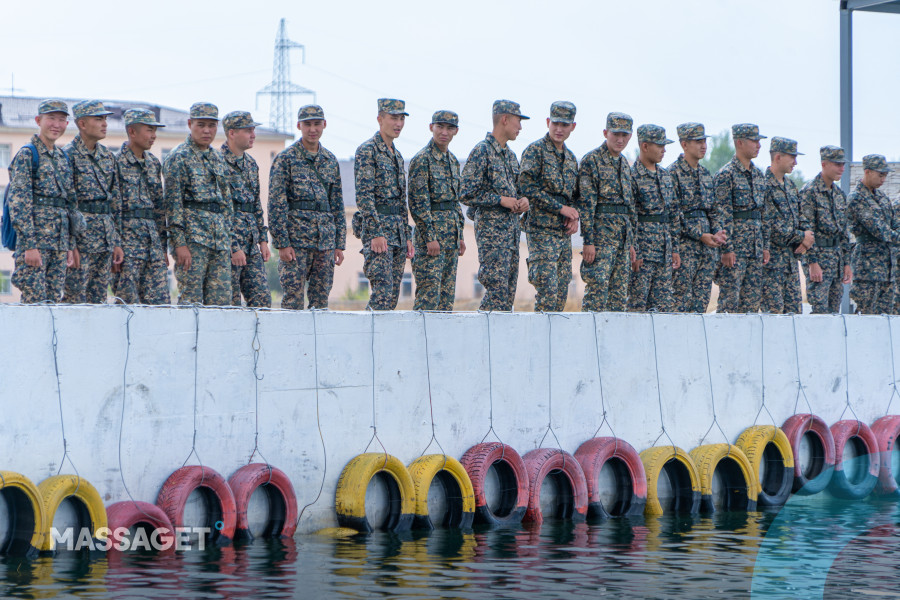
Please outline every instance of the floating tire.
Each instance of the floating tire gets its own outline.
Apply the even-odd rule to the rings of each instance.
[[[580,445],[574,456],[581,466],[585,476],[588,495],[588,513],[590,517],[606,519],[612,516],[635,516],[643,513],[647,499],[647,481],[643,465],[638,454],[632,446],[623,440],[613,437],[599,437],[590,439]]]
[[[413,481],[415,491],[414,528],[434,530],[436,519],[438,527],[467,529],[472,526],[475,508],[474,490],[468,474],[460,462],[454,458],[443,454],[433,454],[420,457],[408,465],[407,469]]]
[[[794,459],[794,475],[793,492],[802,495],[811,495],[819,493],[827,487],[834,471],[835,459],[835,449],[833,435],[824,420],[814,414],[795,414],[787,419],[781,428],[789,440]]]
[[[880,455],[878,451],[878,442],[873,432],[865,423],[854,420],[842,420],[830,426],[835,446],[836,462],[833,475],[829,483],[828,490],[836,497],[855,500],[867,497],[873,490],[878,482],[880,470]]]
[[[773,507],[782,506],[791,494],[794,478],[794,460],[790,442],[782,430],[772,425],[750,426],[742,432],[735,445],[742,450],[752,466],[758,493],[757,502],[758,506]]]
[[[752,511],[756,509],[758,492],[756,474],[744,452],[735,445],[719,443],[700,446],[692,450],[690,454],[699,475],[701,499],[700,504],[700,512],[711,513],[720,510],[724,512],[745,511]]]
[[[8,518],[8,522],[3,524],[0,530],[5,532],[0,542],[0,555],[34,557],[42,549],[45,533],[48,529],[40,491],[30,480],[21,474],[9,471],[0,471],[0,501],[5,504],[5,514]]]
[[[209,528],[208,540],[220,545],[226,545],[234,538],[236,523],[236,507],[234,495],[225,479],[216,471],[208,467],[196,465],[182,467],[172,473],[162,486],[157,498],[157,505],[162,509],[176,529],[185,527],[185,511],[191,494],[196,491],[200,494],[206,506],[206,521],[201,524],[190,524]]]
[[[412,526],[415,501],[415,489],[411,476],[401,461],[390,455],[379,453],[365,453],[357,456],[344,467],[337,484],[335,507],[339,525],[367,533],[377,530],[398,532],[409,530]],[[386,497],[386,511],[377,511],[377,506],[367,507],[367,491],[371,491],[373,496],[379,494]]]
[[[56,475],[43,480],[37,487],[42,499],[46,530],[41,549],[43,551],[55,551],[55,542],[50,534],[58,510],[64,501],[72,499],[72,507],[75,512],[75,516],[81,528],[88,527],[91,533],[91,539],[96,542],[99,538],[99,530],[107,530],[107,513],[97,489],[82,477],[75,475]],[[81,536],[81,532],[76,530],[73,536],[73,541],[77,543]]]
[[[647,485],[647,501],[645,507],[645,516],[657,516],[672,512],[683,514],[695,514],[699,511],[700,499],[700,485],[697,470],[689,454],[680,448],[669,446],[648,448],[639,454],[645,470]],[[661,480],[664,485],[660,487]]]
[[[174,536],[174,528],[169,518],[163,510],[156,505],[141,501],[121,501],[108,506],[106,510],[108,524],[113,541],[109,548],[114,551],[122,550],[121,539],[118,532],[123,528],[133,532],[139,529],[143,529],[151,547],[158,549],[163,552],[174,550],[175,541]],[[137,533],[128,541],[133,543],[137,538]]]
[[[546,517],[578,521],[586,520],[588,501],[587,486],[584,473],[579,462],[570,454],[558,448],[538,448],[530,451],[523,456],[528,477],[529,491],[528,506],[522,521],[541,524]],[[551,514],[545,516],[544,511],[552,507]]]
[[[900,449],[897,445],[897,439],[900,434],[900,416],[890,415],[879,418],[872,424],[871,429],[877,441],[877,447],[881,457],[879,479],[875,492],[883,496],[900,497],[900,488],[897,487],[900,480]]]
[[[511,447],[499,442],[479,443],[467,450],[460,461],[468,474],[472,484],[475,498],[475,522],[495,526],[506,526],[515,525],[521,522],[527,509],[529,492],[528,476],[521,456]]]
[[[255,537],[271,538],[276,537],[292,537],[296,529],[298,516],[298,509],[295,491],[287,475],[279,469],[263,463],[252,463],[238,469],[228,480],[228,484],[232,491],[235,499],[236,517],[235,535],[237,539],[249,540]],[[248,513],[252,497],[258,489],[264,494],[268,510],[268,519],[264,526],[254,535],[249,522]]]

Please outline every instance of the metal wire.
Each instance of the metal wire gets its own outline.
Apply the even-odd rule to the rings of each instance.
[[[505,445],[495,430],[493,424],[493,402],[492,363],[491,321],[491,310],[483,313],[486,317],[488,352],[487,351],[488,359],[489,393],[489,429],[483,437],[480,443],[484,443],[488,436],[493,433],[496,439],[504,446],[500,458],[504,458],[505,454]]]
[[[323,470],[322,479],[318,493],[315,499],[301,508],[296,523],[299,526],[300,521],[305,510],[316,503],[320,498],[323,491],[327,473],[327,454],[321,426],[319,406],[319,392],[320,386],[318,368],[317,333],[316,316],[317,309],[311,309],[313,325],[314,361],[315,391],[316,405],[316,420],[318,431],[322,445],[323,453]]]
[[[892,393],[885,411],[885,415],[889,415],[890,407],[895,396],[900,396],[900,392],[897,388],[897,381],[895,363],[895,355],[892,331],[892,323],[889,315],[885,315],[888,321],[888,327],[891,356],[892,378],[891,386],[892,388]]]
[[[538,447],[543,447],[543,443],[548,433],[552,434],[563,457],[563,468],[565,468],[566,455],[556,434],[552,427],[552,395],[553,390],[552,379],[552,315],[549,313],[545,313],[548,319],[548,422],[547,429],[539,442]]]
[[[609,420],[603,391],[603,385],[602,372],[600,358],[599,339],[596,316],[597,312],[592,312],[593,323],[594,327],[595,346],[595,353],[597,365],[598,378],[602,415],[602,419],[600,424],[592,437],[596,437],[603,425],[606,424],[616,442],[616,452],[618,448],[618,439]]]
[[[372,426],[373,434],[365,448],[363,453],[367,452],[373,441],[377,440],[382,449],[384,456],[384,463],[382,468],[386,467],[387,459],[388,456],[384,445],[378,436],[377,432],[376,413],[376,386],[375,341],[375,313],[369,308],[371,316],[371,356],[372,378]]]
[[[795,347],[795,361],[797,372],[797,381],[798,389],[793,413],[798,415],[798,409],[801,394],[811,415],[813,411],[803,385],[800,371],[799,350],[796,322],[796,315],[791,315],[792,324]]]
[[[205,477],[205,469],[203,462],[196,449],[197,432],[198,394],[198,365],[199,343],[199,335],[200,313],[198,305],[195,302],[192,306],[195,319],[195,342],[193,347],[194,355],[194,376],[193,399],[193,426],[192,445],[191,450],[181,466],[184,467],[192,455],[195,455],[201,467],[201,484]]]
[[[849,353],[848,332],[846,314],[842,314],[842,319],[844,331],[845,361],[845,382],[846,404],[838,420],[842,420],[845,413],[849,409],[857,423],[857,430],[855,435],[858,435],[861,429],[861,423],[851,405],[849,387],[850,389],[849,364]]]
[[[716,426],[722,435],[728,445],[728,449],[727,454],[730,455],[731,445],[730,441],[718,421],[717,417],[717,413],[714,396],[714,388],[711,373],[711,363],[706,322],[706,317],[702,314],[699,315],[702,323],[705,345],[709,387],[711,404],[713,415],[713,420],[709,427],[699,442],[698,446],[702,445],[712,428]]]
[[[760,352],[761,387],[762,398],[762,402],[760,407],[753,422],[754,427],[756,425],[759,417],[764,409],[772,421],[773,425],[777,426],[773,416],[766,405],[765,367],[765,354],[764,350],[765,346],[764,341],[764,319],[762,314],[760,314],[761,331]]]
[[[54,368],[57,386],[58,405],[59,409],[61,430],[63,446],[63,456],[60,462],[57,474],[59,476],[67,459],[75,472],[77,479],[76,491],[72,493],[77,493],[81,480],[79,472],[72,460],[68,450],[68,445],[65,430],[62,398],[61,393],[61,383],[58,362],[58,340],[55,316],[52,307],[48,305],[48,309],[51,317],[51,328],[52,326],[51,340]]]
[[[254,324],[254,335],[250,345],[253,352],[253,368],[255,403],[254,413],[255,419],[254,447],[248,459],[248,465],[252,462],[254,456],[257,454],[262,458],[266,465],[269,474],[268,479],[263,485],[267,485],[271,483],[273,469],[271,465],[259,448],[259,394],[258,383],[265,377],[259,374],[258,367],[260,356],[261,345],[259,339],[259,330],[260,322],[258,312],[254,310],[255,323]]]
[[[436,437],[436,433],[434,417],[430,371],[429,345],[428,340],[427,326],[425,312],[420,310],[423,326],[423,333],[425,348],[425,356],[427,383],[432,435],[427,445],[419,456],[424,456],[426,452],[433,442],[437,444],[444,458],[444,462],[441,469],[443,470],[446,465],[447,460],[447,456],[442,446]]]
[[[664,434],[666,436],[673,448],[673,456],[677,454],[677,447],[666,429],[664,421],[662,400],[661,399],[661,390],[658,365],[658,354],[654,313],[650,312],[652,334],[654,357],[654,363],[658,397],[658,402],[660,418],[661,432],[651,445],[654,446]]]

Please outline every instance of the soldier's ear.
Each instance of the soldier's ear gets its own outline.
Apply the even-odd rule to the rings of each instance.
[[[322,129],[324,130],[327,126],[327,120],[323,119],[322,122]]]

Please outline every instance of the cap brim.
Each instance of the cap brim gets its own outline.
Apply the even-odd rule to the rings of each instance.
[[[409,116],[409,113],[408,113],[404,111],[385,111],[389,114],[394,115],[398,115]]]
[[[550,122],[553,123],[573,124],[576,121],[569,119],[558,119],[550,118]]]
[[[625,133],[630,134],[634,132],[631,130],[624,129],[618,128],[614,128],[612,129],[607,129],[608,132],[617,133]]]
[[[431,124],[444,124],[458,127],[458,123],[454,123],[449,121],[443,120],[436,120],[431,122],[433,123]]]
[[[43,114],[60,113],[69,116],[69,115],[68,111],[60,110],[48,110],[38,113],[39,115]]]
[[[298,118],[298,122],[300,122],[314,120],[325,120],[325,116],[311,116],[309,117]]]

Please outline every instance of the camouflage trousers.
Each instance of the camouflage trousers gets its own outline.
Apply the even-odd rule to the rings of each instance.
[[[717,253],[705,246],[699,245],[692,240],[684,240],[680,253],[681,267],[673,272],[673,289],[675,310],[681,312],[705,313],[711,301],[712,281],[718,259]]]
[[[830,250],[820,249],[819,253],[819,265],[822,270],[822,282],[814,282],[809,279],[807,265],[807,298],[812,308],[812,312],[818,314],[839,313],[843,296],[843,275],[842,258],[839,250]]]
[[[891,281],[853,280],[850,292],[850,297],[856,304],[858,313],[865,314],[892,314],[894,309],[893,287]]]
[[[642,264],[640,270],[632,274],[629,290],[628,307],[630,311],[642,312],[653,310],[663,312],[674,312],[675,305],[673,296],[672,269],[671,263],[666,261],[658,262],[645,259]]]
[[[290,262],[279,261],[278,266],[280,282],[284,292],[281,307],[285,309],[304,310],[304,291],[308,299],[308,309],[328,309],[328,298],[333,284],[334,266],[334,250],[323,250],[294,248],[296,259]]]
[[[120,273],[113,275],[113,283],[114,295],[127,304],[138,304],[155,305],[168,304],[170,300],[167,266],[163,260],[145,260],[126,256]]]
[[[479,309],[485,311],[512,311],[517,287],[519,263],[520,229],[517,215],[478,211],[475,223],[475,230],[479,261],[478,280],[485,290]]]
[[[38,267],[29,266],[25,264],[24,251],[15,255],[15,269],[11,278],[11,283],[21,291],[21,302],[27,304],[49,301],[55,303],[60,301],[63,290],[66,270],[67,252],[45,249],[40,249],[42,265]]]
[[[759,311],[762,293],[763,277],[763,268],[762,259],[756,259],[737,257],[734,267],[727,267],[719,264],[717,282],[720,288],[717,306],[717,312],[739,313],[755,313]]]
[[[81,263],[79,269],[67,268],[64,291],[63,302],[70,303],[106,304],[110,278],[112,258],[112,252],[101,252],[97,253],[81,253],[80,259]]]
[[[763,312],[776,314],[787,313],[802,314],[801,302],[800,274],[797,261],[793,258],[787,268],[763,268],[763,284],[760,308]]]
[[[581,276],[586,285],[582,310],[595,312],[606,311],[625,311],[626,302],[631,273],[629,248],[626,244],[626,233],[624,219],[619,231],[604,230],[600,240],[596,246],[596,259],[588,265],[583,260],[580,269]]]
[[[529,255],[526,260],[528,267],[528,281],[536,288],[534,311],[551,312],[562,312],[565,308],[568,292],[568,285],[572,278],[572,248],[570,236],[540,232],[527,232],[526,236]]]
[[[454,306],[458,260],[458,248],[441,249],[437,256],[428,256],[426,246],[416,248],[412,264],[412,269],[416,285],[414,310],[425,310],[451,311]]]
[[[242,266],[232,265],[231,281],[232,295],[232,304],[236,306],[242,306],[241,298],[242,293],[247,307],[271,307],[271,294],[269,290],[265,264],[258,246],[254,243],[248,252],[245,252],[246,260],[246,265]]]
[[[178,304],[202,304],[210,306],[228,306],[231,301],[231,250],[215,250],[189,241],[187,246],[191,254],[192,261],[189,270],[176,264],[175,273],[179,291]]]
[[[364,245],[361,251],[364,257],[364,273],[370,283],[370,298],[366,308],[373,310],[394,310],[398,304],[403,273],[406,261],[406,246],[400,246],[388,245],[386,253],[374,253],[368,245]]]

